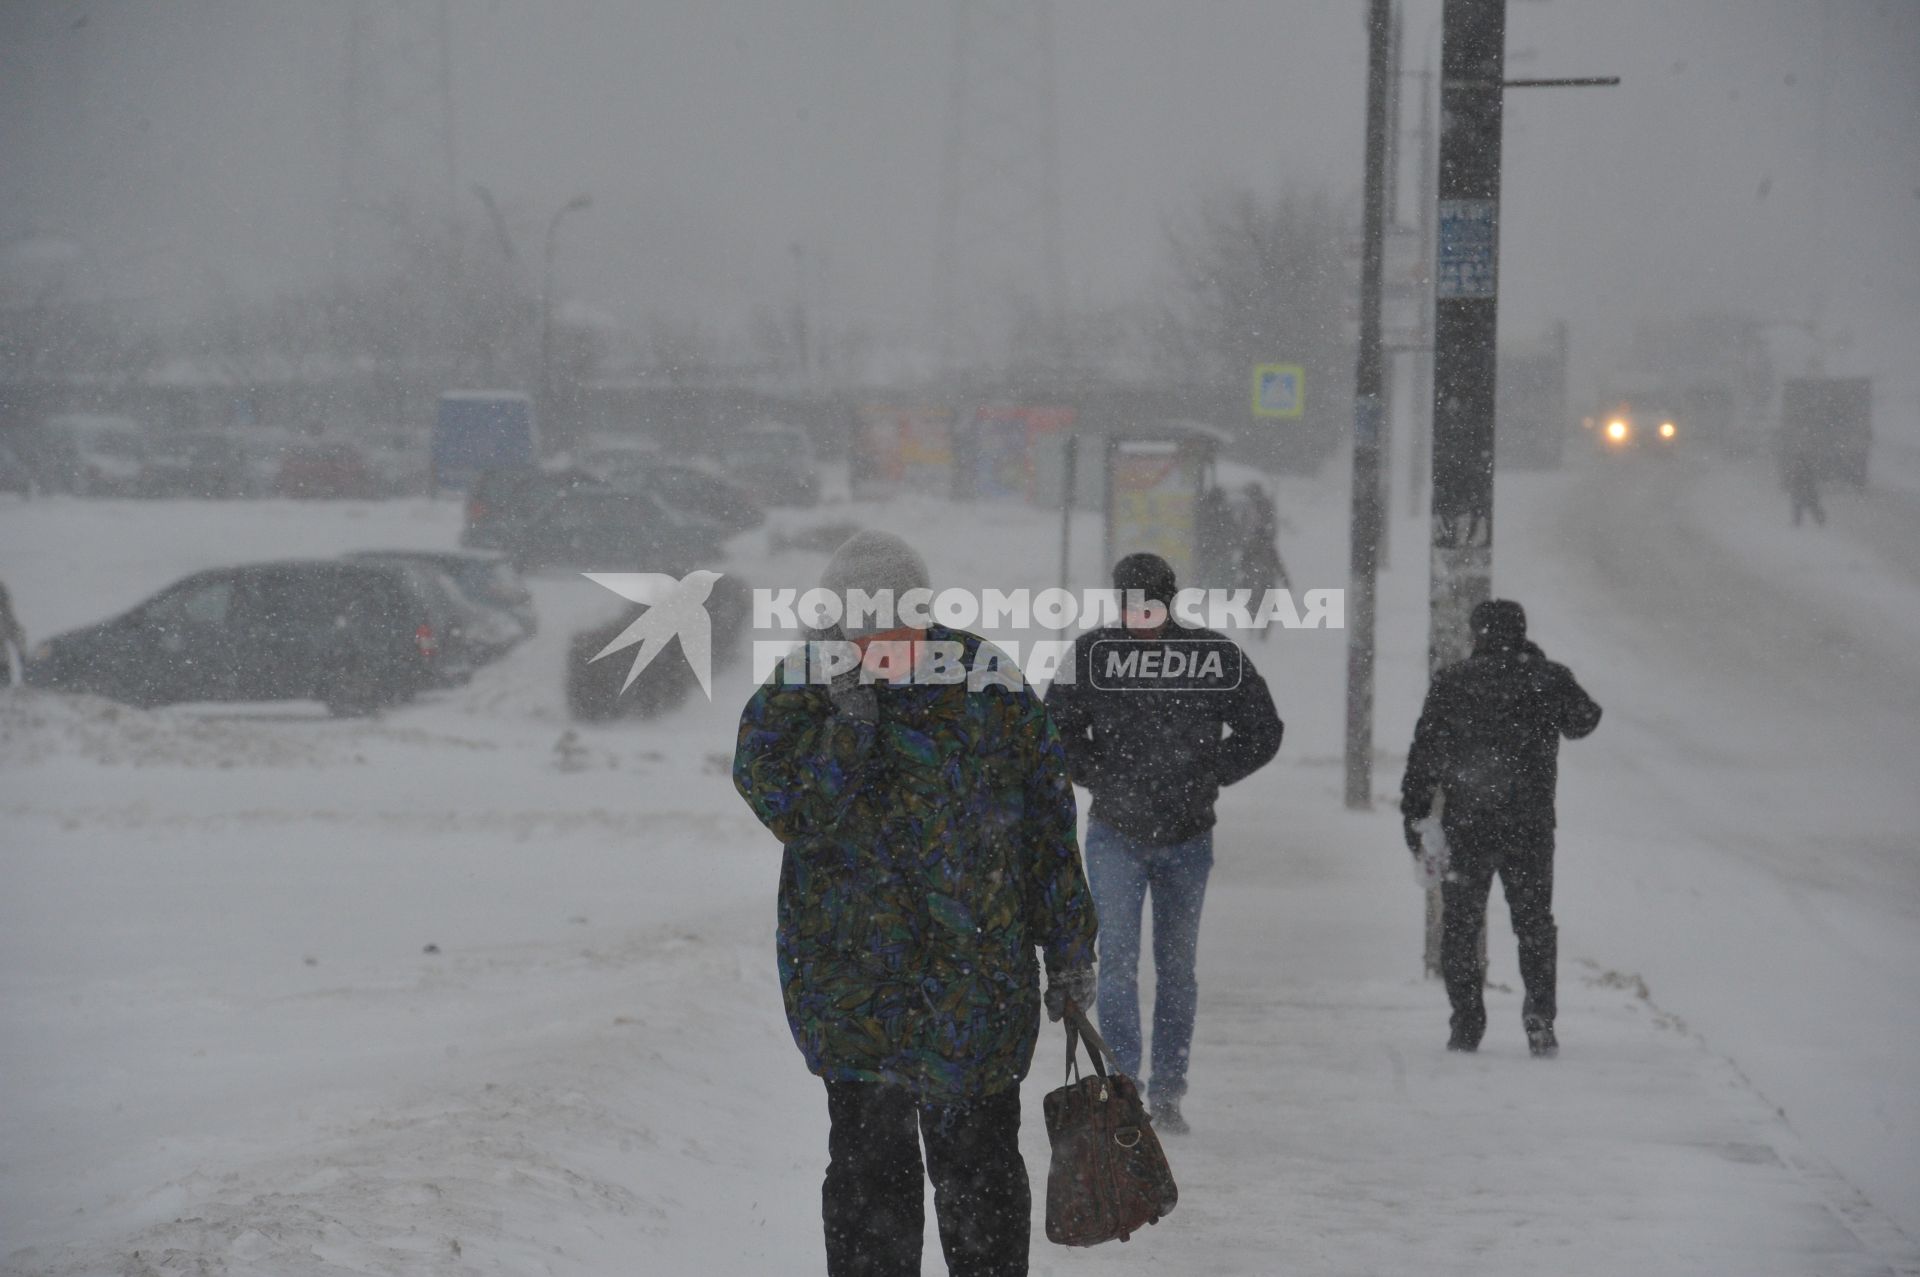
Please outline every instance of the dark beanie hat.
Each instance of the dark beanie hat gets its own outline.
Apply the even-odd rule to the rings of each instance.
[[[1171,566],[1160,556],[1147,552],[1137,552],[1123,557],[1114,567],[1113,578],[1115,588],[1125,594],[1130,591],[1139,591],[1144,598],[1170,606],[1177,592],[1175,575]]]
[[[1523,608],[1518,602],[1504,599],[1490,599],[1477,604],[1470,614],[1470,626],[1476,642],[1498,647],[1516,646],[1526,639],[1526,618]]]

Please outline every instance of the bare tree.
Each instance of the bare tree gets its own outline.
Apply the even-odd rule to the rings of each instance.
[[[1161,374],[1194,384],[1247,385],[1254,365],[1267,362],[1297,363],[1305,367],[1310,385],[1338,387],[1350,372],[1350,346],[1344,334],[1347,312],[1354,295],[1352,273],[1342,254],[1342,222],[1329,199],[1320,194],[1265,197],[1243,187],[1208,195],[1192,213],[1167,225],[1167,275],[1148,322],[1148,344]]]

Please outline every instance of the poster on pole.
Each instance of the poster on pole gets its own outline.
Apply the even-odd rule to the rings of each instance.
[[[1435,296],[1445,299],[1487,299],[1497,295],[1497,203],[1488,199],[1453,199],[1438,201],[1438,237],[1435,276]]]
[[[1252,412],[1256,418],[1299,418],[1304,413],[1304,369],[1298,364],[1270,363],[1257,365],[1254,369]]]
[[[953,451],[951,434],[953,413],[940,407],[869,404],[858,408],[859,430],[855,472],[863,490],[889,491],[903,489],[943,494],[951,490]]]
[[[1120,441],[1110,450],[1109,546],[1115,559],[1141,550],[1157,554],[1173,566],[1177,579],[1189,579],[1195,568],[1199,473],[1174,442],[1167,441]]]
[[[1072,428],[1077,415],[1073,407],[1039,406],[982,406],[975,411],[973,426],[973,491],[976,498],[990,500],[1023,499],[1035,505],[1050,506],[1058,502],[1057,466],[1046,461],[1062,452],[1058,444]]]

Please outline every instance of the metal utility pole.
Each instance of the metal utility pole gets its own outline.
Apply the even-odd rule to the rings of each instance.
[[[591,196],[583,193],[575,196],[553,213],[547,224],[543,250],[543,270],[540,300],[541,326],[539,364],[539,396],[537,409],[543,419],[542,428],[549,429],[554,412],[551,371],[553,324],[553,300],[557,246],[557,231],[562,220],[570,213],[588,208],[592,202]]]
[[[1078,435],[1069,431],[1064,443],[1059,583],[1064,588],[1071,585],[1071,533],[1077,486]]]
[[[1398,0],[1393,1],[1390,15],[1387,60],[1388,67],[1384,111],[1383,205],[1386,234],[1397,234],[1401,229],[1398,191],[1399,187],[1403,12]],[[1392,462],[1394,450],[1395,393],[1399,346],[1383,343],[1379,441],[1381,514],[1376,552],[1376,568],[1382,571],[1390,569],[1392,532]]]
[[[1376,569],[1382,519],[1381,482],[1381,432],[1384,371],[1381,331],[1387,144],[1387,112],[1391,23],[1390,0],[1370,0],[1368,18],[1369,52],[1367,92],[1360,336],[1356,375],[1349,594],[1348,602],[1349,636],[1345,770],[1345,798],[1348,809],[1365,810],[1371,806],[1372,778]]]
[[[1467,618],[1475,605],[1489,597],[1493,538],[1493,481],[1496,366],[1498,213],[1500,192],[1506,0],[1446,0],[1442,19],[1441,106],[1435,299],[1429,667],[1432,673],[1467,656],[1471,645]]]
[[[1008,357],[993,335],[1003,332],[1024,290],[1041,322],[1044,361],[1056,363],[1061,349],[1060,320],[1066,297],[1051,0],[950,0],[954,35],[939,221],[935,296],[941,363],[946,373]]]
[[[1410,515],[1418,516],[1425,507],[1425,485],[1431,442],[1431,413],[1434,358],[1433,352],[1431,294],[1435,245],[1433,231],[1435,188],[1432,95],[1432,68],[1430,59],[1422,68],[1419,137],[1419,242],[1429,298],[1422,308],[1416,345],[1425,349],[1416,352],[1421,380],[1416,389],[1420,401],[1415,409],[1407,491]]]

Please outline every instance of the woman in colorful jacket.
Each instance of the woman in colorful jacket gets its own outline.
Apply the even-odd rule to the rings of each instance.
[[[922,1137],[949,1272],[1015,1274],[1026,1270],[1031,1192],[1018,1145],[1019,1085],[1032,1060],[1042,1004],[1036,946],[1046,952],[1048,1010],[1057,1018],[1066,999],[1092,1004],[1095,915],[1078,853],[1074,799],[1063,753],[1041,701],[984,639],[937,624],[876,628],[852,616],[758,688],[741,717],[733,775],[738,791],[784,846],[778,903],[778,965],[789,1024],[810,1070],[825,1079],[831,1128],[823,1207],[829,1273],[918,1273],[923,1230]],[[844,600],[857,590],[924,620],[928,573],[919,555],[897,536],[863,531],[837,550],[821,584]]]

